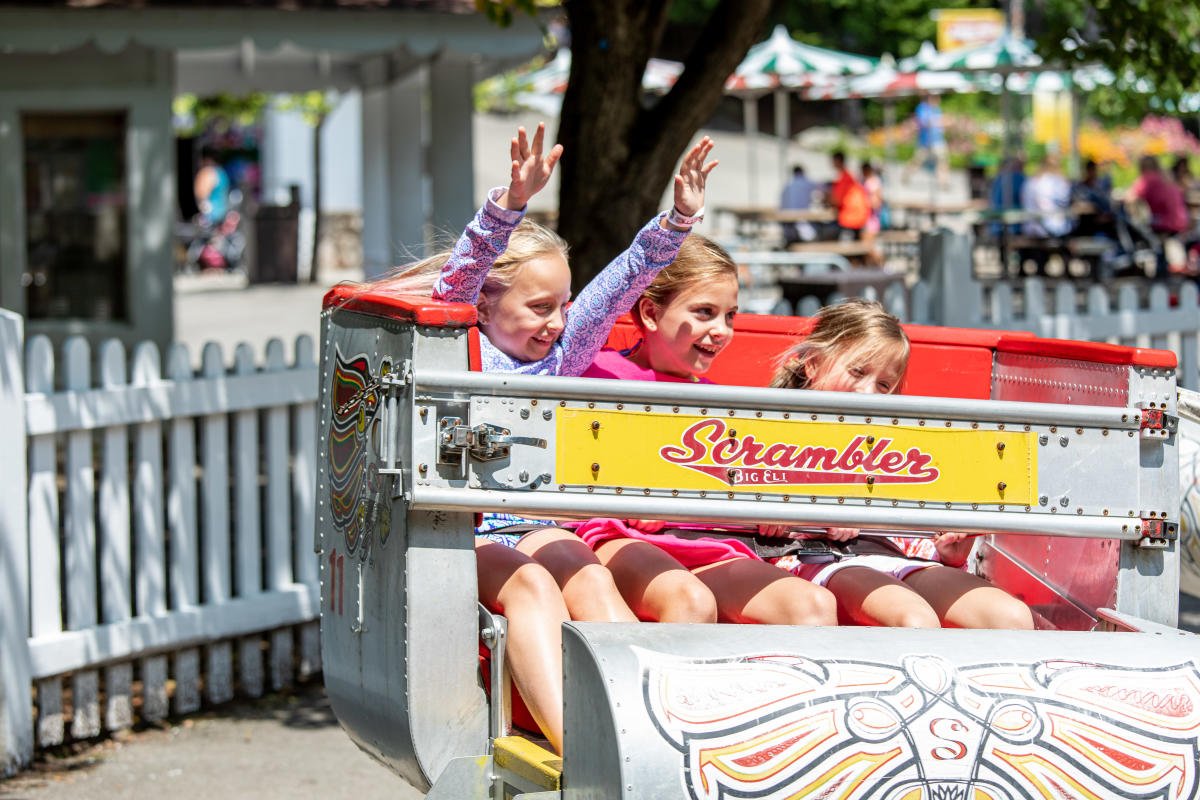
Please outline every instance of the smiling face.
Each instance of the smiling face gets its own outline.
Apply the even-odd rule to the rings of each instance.
[[[731,340],[733,335],[732,321],[737,310],[738,286],[736,278],[731,275],[719,275],[678,291],[662,306],[645,297],[640,299],[636,308],[643,322],[643,342],[631,358],[635,363],[672,376],[687,378],[702,374],[710,368],[714,359]]]
[[[518,270],[510,286],[493,296],[481,294],[477,307],[480,329],[497,348],[511,357],[524,361],[537,361],[547,356],[564,328],[564,306],[569,301],[571,276],[567,264],[561,253],[553,252],[529,259]]]
[[[823,357],[814,354],[807,368],[807,374],[811,376],[808,388],[815,390],[879,394],[890,394],[896,390],[904,376],[907,359],[906,351],[899,343],[893,348],[861,344]]]

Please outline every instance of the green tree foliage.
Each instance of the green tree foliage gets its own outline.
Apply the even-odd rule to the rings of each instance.
[[[784,24],[796,39],[809,44],[848,51],[876,57],[886,52],[898,57],[915,54],[923,40],[935,40],[937,27],[932,13],[938,9],[977,7],[980,3],[969,0],[786,0],[774,3],[769,19],[770,24]],[[671,8],[671,21],[676,24],[690,26],[702,24],[717,4],[717,0],[675,0]]]

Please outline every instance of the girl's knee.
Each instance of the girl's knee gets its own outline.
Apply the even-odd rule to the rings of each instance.
[[[717,603],[714,595],[700,580],[690,573],[680,570],[675,570],[655,578],[653,589],[657,602],[652,602],[653,609],[659,621],[668,622],[712,623],[717,622]]]
[[[501,598],[506,608],[519,604],[529,604],[552,610],[564,604],[561,592],[553,577],[544,567],[535,563],[528,563],[517,569],[506,583],[501,593]]]
[[[563,586],[563,596],[573,619],[592,621],[632,621],[632,615],[617,587],[611,572],[605,567],[599,564],[586,564],[575,571]]]
[[[889,621],[889,627],[908,628],[942,628],[939,618],[932,608],[928,607],[912,606],[897,610]]]
[[[988,628],[1018,630],[1033,630],[1035,626],[1031,609],[1023,602],[1013,597],[1009,597],[996,603],[987,611]]]
[[[838,625],[837,604],[835,596],[826,588],[806,583],[796,578],[782,610],[780,624],[803,626],[834,626]]]

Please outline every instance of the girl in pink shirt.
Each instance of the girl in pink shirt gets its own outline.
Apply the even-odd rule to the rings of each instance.
[[[624,599],[641,619],[664,621],[823,625],[836,625],[835,602],[830,592],[764,562],[743,540],[722,537],[720,529],[703,525],[601,518],[582,523],[577,532],[595,551],[601,562],[609,569]],[[675,382],[707,382],[702,376],[733,337],[732,321],[738,305],[737,266],[721,247],[694,232],[682,245],[674,263],[663,269],[635,304],[631,313],[643,336],[628,355],[604,349],[582,377],[613,378]],[[683,529],[702,538],[688,538],[672,533]]]

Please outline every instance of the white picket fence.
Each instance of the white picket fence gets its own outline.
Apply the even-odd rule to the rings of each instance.
[[[21,318],[0,309],[0,451],[7,453],[0,474],[0,751],[4,774],[11,774],[39,748],[126,728],[136,719],[152,720],[245,696],[279,689],[320,669],[318,572],[314,546],[317,371],[311,338],[298,338],[290,364],[281,341],[270,341],[261,367],[247,344],[237,346],[230,370],[218,345],[207,345],[197,375],[182,344],[172,347],[164,360],[151,342],[137,346],[128,360],[121,343],[106,341],[95,354],[81,338],[69,340],[58,354],[43,336],[23,342]]]
[[[1195,283],[1188,282],[1179,288],[1176,305],[1172,305],[1169,289],[1163,284],[1152,285],[1144,302],[1134,284],[1120,286],[1114,299],[1107,288],[1096,284],[1088,288],[1081,299],[1073,282],[1058,282],[1051,291],[1042,278],[1030,277],[1015,285],[999,283],[990,286],[967,280],[940,295],[928,284],[918,281],[909,289],[892,283],[880,298],[870,287],[862,293],[879,301],[892,313],[909,323],[1031,332],[1039,336],[1092,341],[1171,350],[1178,356],[1178,385],[1200,391],[1200,294]],[[795,313],[808,317],[819,309],[822,301],[815,297],[804,297],[796,305]],[[781,306],[778,312],[789,313]]]

